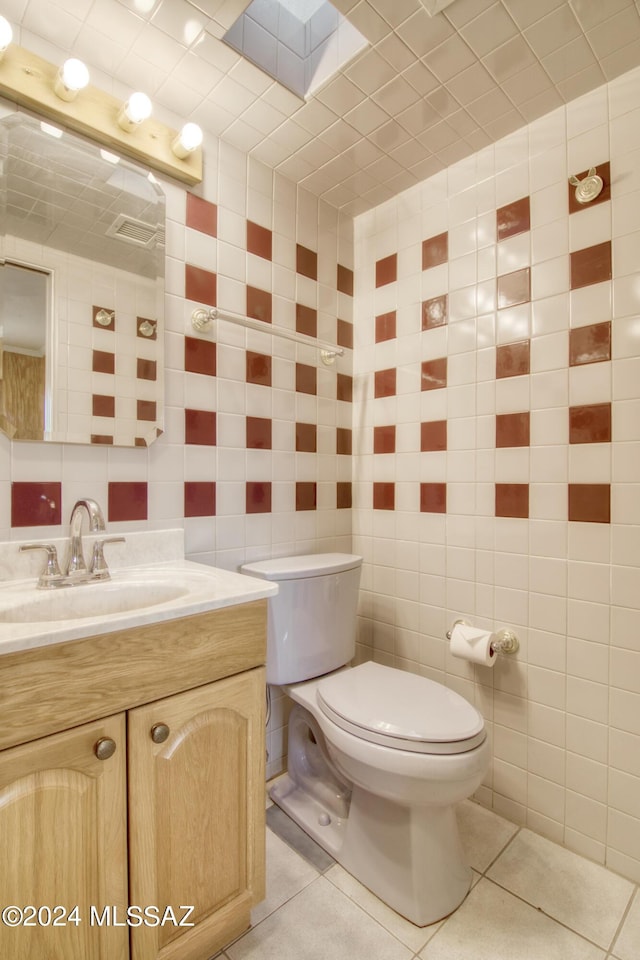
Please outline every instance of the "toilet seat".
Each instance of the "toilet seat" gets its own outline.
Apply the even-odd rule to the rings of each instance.
[[[341,728],[359,738],[391,748],[426,754],[455,754],[472,750],[484,741],[486,734],[483,718],[471,704],[454,691],[429,679],[372,662],[367,663],[327,676],[317,684],[317,702],[323,713]]]

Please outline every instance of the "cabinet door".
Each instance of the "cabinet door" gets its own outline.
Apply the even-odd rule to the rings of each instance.
[[[154,907],[163,922],[155,926],[153,917],[131,930],[131,960],[205,960],[248,927],[250,907],[264,897],[265,742],[264,725],[265,674],[263,667],[131,710],[128,716],[129,768],[130,904],[143,908]],[[193,907],[188,927],[178,926],[188,907]],[[164,912],[170,907],[175,917]]]
[[[30,920],[29,925],[12,927],[0,923],[0,957],[17,960],[125,960],[128,956],[128,931],[124,927],[98,926],[91,911],[92,906],[102,915],[104,907],[115,908],[122,917],[127,903],[126,799],[126,739],[125,714],[121,714],[0,752],[0,905],[42,908],[35,916],[27,909],[22,916]],[[107,753],[115,745],[115,753],[102,761],[96,754],[96,745],[100,740]]]

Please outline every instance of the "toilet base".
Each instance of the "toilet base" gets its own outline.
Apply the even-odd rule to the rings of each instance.
[[[348,817],[344,819],[332,817],[317,800],[309,796],[285,774],[270,787],[270,796],[296,823],[351,874],[394,910],[418,926],[425,926],[444,918],[459,906],[470,888],[472,875],[461,846],[454,806],[426,806],[406,807],[354,786]]]

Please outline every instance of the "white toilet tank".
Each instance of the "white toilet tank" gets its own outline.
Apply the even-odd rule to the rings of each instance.
[[[278,582],[280,592],[268,600],[267,683],[280,685],[297,682],[323,675],[348,663],[354,657],[358,594],[362,557],[340,553],[324,553],[272,559],[244,565],[240,568],[244,574]]]

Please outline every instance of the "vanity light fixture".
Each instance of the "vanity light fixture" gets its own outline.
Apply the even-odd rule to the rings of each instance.
[[[172,148],[174,155],[180,159],[185,159],[202,145],[203,133],[200,127],[196,124],[192,122],[188,122],[183,127],[173,143]]]
[[[202,148],[196,145],[190,153],[188,148],[174,150],[174,143],[181,138],[178,131],[149,116],[150,101],[143,95],[130,96],[123,109],[122,100],[89,84],[76,99],[69,99],[71,89],[81,89],[76,77],[67,77],[66,69],[60,77],[58,66],[11,42],[2,56],[3,35],[0,31],[0,95],[52,123],[70,129],[90,138],[113,153],[132,158],[153,169],[191,186],[202,181]],[[144,109],[140,113],[140,100]],[[121,114],[123,119],[121,124],[118,119]],[[145,100],[148,113],[144,111]],[[193,147],[193,141],[186,146]]]
[[[77,58],[70,58],[64,62],[57,75],[54,86],[54,93],[61,99],[67,102],[73,101],[76,97],[79,91],[85,88],[89,82],[89,72],[85,64]]]
[[[134,92],[128,99],[119,112],[117,118],[118,125],[126,132],[131,133],[138,129],[140,125],[151,116],[152,110],[152,105],[151,101],[147,95],[141,92]]]
[[[4,17],[0,15],[0,60],[11,43],[13,38],[13,32],[10,22]]]

